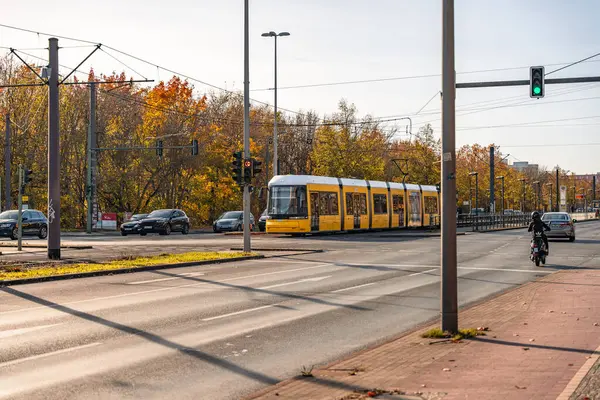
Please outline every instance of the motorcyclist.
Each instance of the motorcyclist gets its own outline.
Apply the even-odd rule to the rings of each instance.
[[[534,237],[537,232],[541,232],[542,236],[546,249],[546,255],[549,255],[549,250],[548,239],[544,232],[546,230],[551,231],[550,227],[544,222],[541,219],[539,212],[533,211],[531,215],[532,220],[527,231],[532,233]]]

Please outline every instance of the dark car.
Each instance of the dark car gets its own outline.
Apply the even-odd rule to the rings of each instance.
[[[266,222],[268,218],[267,212],[266,208],[261,215],[258,222],[258,227],[260,232],[264,232],[266,229]]]
[[[148,216],[148,214],[134,214],[129,221],[122,224],[120,229],[122,236],[126,236],[129,234],[136,234],[140,233],[139,226],[140,228],[140,221]]]
[[[217,232],[230,231],[243,231],[243,211],[229,211],[222,214],[213,224],[213,231],[219,233]],[[250,213],[250,223],[251,227],[254,226],[255,221],[254,216]]]
[[[174,209],[162,209],[153,211],[145,218],[139,221],[139,232],[143,237],[149,233],[158,233],[161,235],[168,235],[172,232],[181,232],[188,235],[190,227],[190,221],[186,214],[182,210]]]
[[[45,239],[47,237],[48,227],[48,222],[43,213],[37,210],[23,210],[22,215],[22,236],[37,236],[41,239]],[[10,210],[0,213],[0,236],[7,236],[14,240],[18,239],[18,210]]]

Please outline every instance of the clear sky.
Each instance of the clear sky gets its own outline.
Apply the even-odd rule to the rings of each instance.
[[[419,115],[414,116],[441,87],[441,0],[250,0],[250,66],[252,98],[272,103],[272,91],[256,90],[273,87],[273,40],[259,36],[266,31],[289,31],[291,36],[279,39],[279,106],[293,110],[315,110],[321,114],[334,112],[341,97],[357,105],[361,115],[370,114],[376,117],[412,116],[415,129],[429,121],[440,135],[440,99],[436,96]],[[2,24],[102,43],[205,82],[235,90],[243,89],[243,0],[106,0],[95,3],[72,0],[39,1],[7,1],[0,18]],[[600,52],[600,0],[456,0],[456,68],[459,82],[480,80],[528,79],[530,65],[545,65],[548,71]],[[527,86],[508,88],[462,89],[457,92],[457,145],[496,142],[511,161],[525,160],[550,167],[557,165],[578,173],[600,172],[600,83],[569,85],[547,85],[545,99],[530,100]],[[0,46],[21,49],[47,47],[47,37],[0,27]],[[168,80],[172,74],[116,53],[108,51],[136,71],[126,70],[131,76]],[[98,52],[81,68],[106,73],[123,70],[123,66],[103,52]],[[551,75],[555,77],[600,75],[599,57]],[[91,48],[64,48],[59,55],[61,64],[75,67]],[[343,85],[288,89],[282,87],[385,78],[424,76],[429,77]],[[31,54],[46,58],[45,50],[25,50]],[[61,47],[82,44],[61,39]],[[209,89],[195,81],[196,88],[202,92]]]

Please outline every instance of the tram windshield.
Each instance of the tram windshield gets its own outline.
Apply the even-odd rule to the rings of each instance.
[[[306,217],[308,215],[307,208],[306,186],[273,186],[270,189],[268,216],[275,218]]]

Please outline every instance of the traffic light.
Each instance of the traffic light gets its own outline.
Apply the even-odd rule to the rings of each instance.
[[[545,75],[543,66],[537,67],[530,67],[530,98],[543,98],[545,94],[544,81],[544,75]]]
[[[262,172],[261,166],[262,164],[262,162],[261,162],[256,159],[252,159],[252,164],[253,162],[252,169],[252,175],[253,177]]]
[[[32,177],[31,176],[33,172],[32,170],[25,168],[23,171],[23,184],[26,185],[32,181]]]
[[[158,140],[156,144],[156,152],[157,156],[162,157],[163,155],[163,142],[162,140]]]
[[[233,153],[234,162],[233,160],[232,164],[233,165],[232,172],[232,177],[235,182],[239,185],[242,186],[242,153],[243,152],[240,151]]]
[[[244,183],[249,185],[251,183],[252,177],[252,168],[253,164],[252,159],[245,159],[244,162],[244,169],[243,173]]]
[[[199,149],[198,142],[199,141],[195,139],[193,140],[192,141],[192,155],[194,156],[198,155]]]

